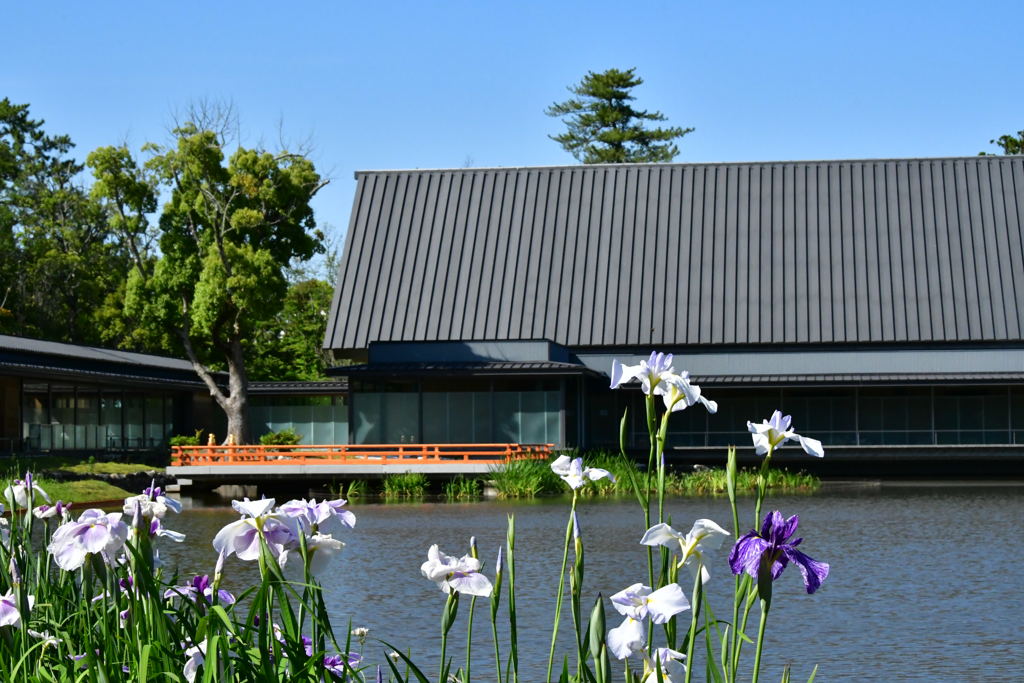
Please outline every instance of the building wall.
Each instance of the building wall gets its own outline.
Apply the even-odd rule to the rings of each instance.
[[[854,387],[718,389],[703,386],[705,396],[718,402],[719,410],[714,416],[697,406],[675,414],[670,422],[669,445],[673,447],[714,447],[732,445],[746,446],[751,442],[745,422],[766,420],[776,408],[793,417],[793,427],[797,432],[820,440],[827,446],[915,446],[932,447],[974,445],[981,446],[1024,445],[1024,386],[949,386],[923,387]],[[629,446],[637,449],[646,445],[648,438],[644,418],[643,395],[637,390],[619,391],[617,398],[604,395],[591,403],[591,423],[600,426],[630,406]],[[594,432],[596,446],[614,446],[618,436],[606,429]]]
[[[322,396],[258,396],[250,399],[250,417],[254,437],[258,438],[267,433],[291,429],[300,435],[300,443],[323,445],[349,443],[348,416],[348,397],[344,395]]]
[[[10,405],[4,408],[4,423],[20,412],[20,423],[17,433],[21,448],[30,451],[71,450],[88,451],[159,448],[165,445],[169,437],[182,429],[179,416],[181,403],[187,400],[187,393],[144,389],[136,390],[110,385],[71,381],[55,381],[26,378],[21,381],[20,411],[12,411]]]
[[[564,444],[562,411],[563,401],[562,381],[555,379],[500,380],[462,379],[453,378],[448,380],[393,382],[360,382],[354,384],[352,395],[352,443],[515,443],[530,444],[545,443]]]

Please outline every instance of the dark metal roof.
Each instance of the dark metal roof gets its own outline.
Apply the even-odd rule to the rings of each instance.
[[[1017,341],[1024,339],[1024,157],[984,157],[938,159],[592,166],[361,173],[325,341],[327,348],[356,351],[375,341],[494,340],[545,338],[570,347],[759,344]]]
[[[249,382],[249,394],[254,395],[322,395],[348,393],[348,380],[326,380],[324,381],[281,381]]]
[[[175,358],[110,349],[77,345],[50,341],[5,335],[0,335],[0,351],[25,352],[39,356],[72,358],[77,361],[91,361],[190,372],[195,372],[189,361]]]
[[[694,383],[711,387],[721,387],[738,386],[747,387],[760,385],[771,386],[814,386],[865,385],[954,384],[1004,384],[1024,382],[1024,372],[973,373],[933,372],[931,373],[857,373],[835,374],[786,374],[691,376]]]
[[[81,378],[104,382],[125,382],[137,385],[149,385],[158,384],[163,387],[195,389],[205,386],[196,374],[190,362],[184,360],[160,356],[4,335],[0,335],[0,367],[19,375],[68,379]],[[213,373],[222,382],[227,377],[222,373]]]
[[[121,371],[114,370],[104,371],[79,367],[61,366],[43,362],[39,363],[18,363],[0,359],[0,368],[18,376],[35,377],[42,379],[55,379],[69,381],[80,379],[102,383],[113,383],[136,386],[151,387],[155,384],[167,389],[196,389],[205,388],[205,384],[196,376],[190,378],[181,375],[158,372],[149,372],[135,368],[125,368]]]
[[[377,363],[362,365],[339,366],[328,370],[329,374],[349,376],[362,376],[377,375],[382,376],[447,374],[482,375],[516,375],[520,374],[575,375],[587,374],[597,376],[596,372],[580,364],[547,361],[507,362],[427,362],[405,363]]]

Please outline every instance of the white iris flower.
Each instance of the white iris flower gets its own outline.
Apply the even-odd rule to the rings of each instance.
[[[680,555],[678,566],[688,566],[695,575],[698,565],[701,569],[701,583],[706,582],[710,576],[705,566],[704,553],[710,550],[718,549],[730,533],[710,519],[697,519],[688,533],[684,534],[664,523],[660,523],[651,527],[643,536],[640,543],[644,545],[653,546],[661,545],[674,549],[678,547]]]
[[[792,416],[784,416],[777,409],[770,418],[759,424],[753,423],[748,421],[747,425],[752,437],[753,443],[757,454],[762,455],[782,445],[788,440],[794,440],[798,442],[806,453],[813,456],[824,457],[824,450],[821,442],[815,439],[801,436],[791,429]]]

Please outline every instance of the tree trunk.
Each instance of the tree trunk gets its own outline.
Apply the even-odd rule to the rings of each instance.
[[[244,364],[241,340],[234,337],[230,343],[230,354],[227,359],[229,374],[229,392],[224,409],[228,419],[228,439],[233,438],[235,444],[247,444],[252,443],[248,410],[248,382]]]
[[[246,444],[252,443],[248,411],[248,382],[243,359],[241,340],[234,338],[230,340],[226,356],[229,378],[227,395],[217,384],[211,373],[198,359],[187,333],[179,328],[178,333],[188,357],[196,372],[206,385],[212,398],[224,412],[227,418],[227,433],[223,443]]]

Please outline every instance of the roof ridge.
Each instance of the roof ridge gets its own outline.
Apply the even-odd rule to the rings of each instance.
[[[819,164],[849,164],[950,161],[1004,161],[1024,160],[1024,155],[975,155],[971,156],[910,157],[896,157],[829,159],[753,160],[661,163],[646,162],[590,164],[519,165],[505,166],[404,168],[398,169],[370,169],[356,170],[353,176],[381,174],[449,173],[465,173],[491,171],[578,170],[605,168],[661,168],[684,167],[733,166],[814,165]]]

